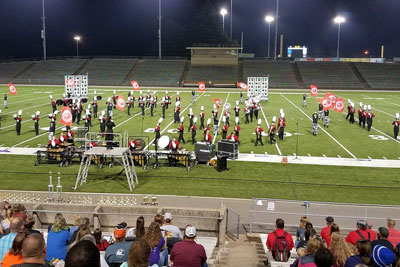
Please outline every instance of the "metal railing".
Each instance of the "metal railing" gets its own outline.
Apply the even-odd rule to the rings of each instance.
[[[226,232],[231,235],[237,239],[239,239],[240,223],[240,215],[231,209],[227,207],[226,212],[227,219],[226,222]]]

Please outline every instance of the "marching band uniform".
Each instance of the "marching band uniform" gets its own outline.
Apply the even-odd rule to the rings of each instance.
[[[100,128],[100,132],[104,134],[105,132],[105,127],[106,119],[103,115],[99,118],[100,124],[99,123]]]
[[[83,107],[79,100],[78,99],[78,103],[76,113],[77,111],[76,116],[77,123],[79,126],[79,123],[81,119],[81,112],[83,111]]]
[[[278,120],[278,135],[280,140],[283,140],[284,136],[284,130],[286,126],[286,120],[282,109],[281,115]]]
[[[148,90],[148,92],[146,96],[146,108],[150,106],[151,97],[150,90]]]
[[[270,126],[269,127],[268,131],[270,139],[270,144],[276,143],[275,134],[277,130],[276,125],[275,127],[275,123],[276,117],[274,116],[272,120],[272,122]]]
[[[155,109],[157,106],[158,98],[157,93],[155,90],[153,96],[154,105]]]
[[[318,117],[321,121],[323,118],[323,107],[321,103],[319,105],[319,110]]]
[[[305,107],[306,107],[306,101],[307,95],[305,94],[303,94],[303,99],[302,106]]]
[[[222,139],[225,140],[227,136],[228,127],[225,121],[224,124],[222,128]]]
[[[211,144],[212,140],[212,137],[210,133],[210,129],[209,131],[208,129],[204,135],[204,142],[208,144]]]
[[[239,138],[240,127],[239,124],[239,119],[240,118],[236,117],[236,124],[234,128],[235,135]]]
[[[95,96],[93,103],[92,101],[93,110],[93,114],[94,118],[97,118],[98,104],[97,99]]]
[[[144,98],[142,94],[142,92],[140,92],[140,95],[138,99],[139,106],[142,110],[142,116],[146,115],[145,114],[145,109],[144,111],[145,106],[145,102]]]
[[[392,125],[394,125],[394,139],[398,140],[397,139],[399,131],[399,127],[400,123],[399,118],[399,113],[396,113],[396,116],[395,121],[393,121]]]
[[[16,129],[17,135],[20,135],[21,127],[22,116],[22,112],[21,109],[18,113],[18,117],[17,115],[14,115],[14,119],[16,120]]]
[[[224,114],[226,118],[226,123],[229,127],[230,126],[230,122],[229,121],[231,113],[230,114],[229,110],[228,110],[224,112],[226,114]]]
[[[354,124],[355,120],[354,117],[355,113],[354,104],[352,101],[350,111],[350,117],[349,122],[352,124]]]
[[[36,115],[34,115],[33,114],[32,119],[34,122],[35,134],[38,135],[39,133],[39,124],[40,116],[39,118],[40,111],[37,111]]]
[[[360,107],[358,111],[359,126],[361,126],[362,122],[364,118],[363,114],[364,112],[364,110],[362,108],[362,102],[360,102]]]
[[[186,143],[184,139],[184,129],[183,120],[181,120],[180,128],[178,129],[179,133],[178,142],[182,142],[181,141],[185,144]]]
[[[181,100],[180,94],[179,91],[177,91],[176,102],[180,102]]]
[[[133,95],[133,91],[131,97],[132,104],[132,108],[134,108],[135,104],[135,96]]]
[[[192,136],[192,144],[194,145],[196,143],[195,136],[196,138],[197,125],[196,127],[197,116],[195,119],[194,117],[193,124],[190,130],[191,130]]]
[[[367,109],[367,105],[364,105],[363,111],[362,114],[362,120],[363,128],[365,128],[366,121],[367,111],[366,113]]]
[[[8,108],[7,101],[7,95],[5,92],[4,97],[4,108]]]
[[[59,138],[58,139],[59,143],[62,144],[66,143],[66,139],[67,140],[65,135],[62,134],[64,133],[60,134]]]
[[[230,136],[228,136],[227,140],[229,141],[236,142],[240,143],[239,140],[238,136],[233,132],[232,132]]]
[[[92,121],[91,123],[92,115],[90,107],[90,103],[88,106],[88,109],[86,110],[86,114],[89,119],[89,123],[91,127],[92,125]]]
[[[113,108],[116,109],[116,101],[117,99],[116,92],[114,89],[113,94],[113,98],[112,96],[113,104]]]
[[[189,119],[189,129],[188,127],[189,131],[192,127],[193,123],[194,115],[192,111],[192,109],[191,107],[188,115]]]
[[[72,129],[68,129],[66,136],[67,142],[70,143],[74,143],[74,133],[70,130]]]
[[[111,100],[111,98],[108,98],[107,103],[107,116],[110,117],[112,116],[112,112],[113,106]]]
[[[219,125],[218,127],[219,122],[218,117],[218,111],[215,104],[214,105],[214,110],[212,111],[214,124],[213,125],[213,134],[216,135],[218,134],[218,129]]]
[[[248,107],[245,107],[244,111],[246,120],[245,119],[245,124],[249,124],[249,117],[250,111]]]
[[[248,107],[250,116],[250,121],[253,122],[253,108],[251,105]]]
[[[136,150],[138,146],[138,144],[136,140],[131,139],[131,140],[132,141],[128,142],[128,146],[131,151]]]
[[[106,140],[107,144],[106,143],[107,149],[112,149],[113,144],[112,141],[114,137],[113,133],[113,129],[115,126],[114,122],[111,119],[111,117],[108,117],[108,119],[105,125],[107,129],[106,133],[107,132],[105,140]]]
[[[130,96],[128,96],[128,104],[127,102],[128,110],[128,114],[130,117],[131,113],[130,115],[130,110],[132,106],[132,101]]]
[[[179,102],[176,102],[176,106],[174,112],[174,123],[179,122],[180,109]]]
[[[85,122],[84,127],[87,128],[88,133],[90,130],[89,131],[90,127],[90,117],[88,115],[84,115],[83,118],[83,119]]]
[[[259,107],[260,107],[258,103],[257,102],[253,102],[253,107],[255,119],[258,120],[258,115]]]
[[[52,110],[53,114],[57,109],[56,103],[53,99],[52,96],[50,96],[51,100]]]
[[[316,112],[314,112],[312,116],[312,133],[315,137],[318,133],[318,116]]]
[[[162,118],[165,118],[165,111],[167,104],[166,99],[165,101],[165,97],[163,97],[162,102]]]
[[[329,110],[325,110],[324,113],[324,127],[327,127],[328,129],[330,120],[329,115]]]
[[[151,116],[153,116],[153,112],[155,105],[155,101],[153,97],[151,97],[150,100],[150,106],[151,112]]]
[[[236,107],[234,109],[235,113],[235,117],[239,117],[240,108],[238,104],[238,102],[236,102]]]
[[[60,144],[59,139],[58,141],[54,135],[50,141],[49,140],[48,148],[50,149],[54,149],[58,148]]]
[[[350,117],[351,105],[351,101],[352,100],[348,99],[348,103],[347,110],[348,112],[346,116],[346,120]]]
[[[154,143],[156,146],[157,148],[157,144],[159,137],[160,139],[160,121],[155,128],[154,130],[155,134],[155,138]]]
[[[177,152],[179,148],[179,141],[176,141],[174,137],[169,143],[169,150],[173,152]]]
[[[207,131],[211,131],[210,125],[211,121],[210,117],[207,121],[207,124],[205,128],[204,129],[204,134],[208,133],[207,132]]]
[[[166,105],[166,109],[168,109],[168,107],[171,103],[171,99],[169,95],[168,96],[168,91],[166,91],[166,97],[165,95]]]
[[[195,101],[195,90],[192,90],[192,103],[196,102]]]
[[[240,103],[244,102],[243,101],[243,94],[244,93],[240,92]]]
[[[259,145],[258,144],[259,141],[262,146],[263,146],[262,138],[262,134],[264,130],[262,129],[260,125],[261,125],[261,118],[258,123],[258,125],[255,130],[256,135],[256,139],[255,146]]]
[[[368,105],[368,113],[366,114],[367,124],[368,130],[369,132],[371,128],[373,123],[373,117],[375,117],[375,116],[371,111],[371,107],[372,106]]]
[[[73,104],[71,108],[72,117],[72,121],[74,124],[77,116],[77,106],[74,101],[73,99]]]
[[[201,106],[201,111],[199,115],[200,117],[201,126],[200,124],[200,130],[204,129],[204,118],[205,120],[204,106]]]

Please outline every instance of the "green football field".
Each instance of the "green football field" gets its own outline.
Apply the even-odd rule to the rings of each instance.
[[[230,171],[218,173],[215,168],[202,165],[197,166],[188,172],[182,168],[173,168],[161,167],[156,170],[138,171],[140,181],[134,193],[196,195],[234,197],[273,197],[295,199],[379,203],[395,203],[376,194],[378,188],[386,194],[394,194],[400,189],[391,186],[399,181],[398,169],[300,165],[296,166],[267,163],[229,162]],[[262,126],[266,131],[273,116],[279,117],[279,109],[283,109],[287,120],[286,135],[283,141],[278,141],[276,145],[269,145],[267,137],[263,138],[264,146],[254,146],[255,139],[254,130],[257,124],[256,120],[249,124],[245,124],[244,105],[240,105],[240,153],[287,155],[297,154],[301,156],[356,158],[391,159],[400,159],[400,141],[393,138],[393,123],[396,112],[400,112],[400,92],[348,92],[338,91],[333,93],[345,100],[350,99],[354,102],[357,111],[360,102],[371,105],[375,118],[370,132],[356,124],[352,125],[345,119],[346,113],[329,112],[331,120],[329,128],[320,128],[317,137],[311,134],[311,114],[319,109],[317,98],[307,97],[307,107],[302,108],[302,94],[309,91],[275,91],[270,92],[269,102],[262,102],[262,110],[258,113],[262,121]],[[17,86],[18,96],[8,96],[8,109],[1,108],[0,147],[27,147],[34,148],[48,143],[48,129],[50,122],[47,115],[52,111],[49,95],[52,94],[55,99],[61,98],[63,87]],[[61,172],[66,182],[72,185],[77,173],[78,165],[60,168],[55,165],[46,165],[34,166],[35,156],[8,156],[0,153],[0,172],[2,188],[7,189],[36,190],[47,190],[47,171]],[[182,90],[181,94],[181,115],[185,116],[185,138],[187,143],[183,147],[187,150],[194,150],[191,141],[191,133],[187,131],[189,124],[187,115],[191,107],[197,117],[203,105],[207,118],[212,118],[213,99],[221,99],[223,103],[230,103],[233,109],[241,91],[235,90],[209,90],[204,93],[196,92],[196,102],[191,104],[191,90]],[[148,109],[146,116],[142,117],[136,101],[135,106],[129,117],[126,111],[114,110],[115,132],[123,133],[127,131],[130,136],[148,136],[151,141],[154,137],[153,129],[161,115],[161,108],[159,104],[152,118]],[[111,169],[98,170],[92,167],[87,184],[78,189],[82,191],[111,192],[129,192],[123,176],[114,176]],[[166,118],[161,125],[162,135],[177,136],[175,129],[180,125],[173,123],[173,106],[166,111]],[[106,98],[112,96],[113,89],[99,88],[90,88],[90,94],[95,89],[102,99],[99,103],[99,113],[104,110]],[[41,111],[40,136],[35,136],[31,115],[37,111]],[[17,137],[13,117],[21,108],[23,112],[21,135]],[[127,98],[129,88],[117,89],[117,93]],[[99,121],[93,120],[92,132],[99,132]],[[174,105],[176,90],[167,89]],[[165,89],[156,89],[159,100],[165,95]],[[0,96],[9,91],[4,85],[0,90]],[[232,109],[231,124],[229,132],[233,130],[234,114]],[[60,134],[62,126],[58,122],[56,135]],[[202,131],[198,131],[196,140],[202,140]],[[217,135],[215,143],[221,139],[221,135]],[[359,197],[366,192],[370,192],[364,197]],[[143,87],[143,93],[147,94],[147,89]],[[136,99],[139,92],[135,92]]]

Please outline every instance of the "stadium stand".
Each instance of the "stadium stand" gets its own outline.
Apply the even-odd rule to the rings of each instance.
[[[377,89],[400,89],[400,64],[396,64],[386,63],[382,64],[372,63],[354,63],[361,74],[372,88]]]
[[[184,69],[186,62],[185,60],[161,60],[163,61],[155,60],[143,60],[133,74],[131,78],[133,80],[137,80],[140,85],[149,86],[176,86],[178,85]]]
[[[86,61],[82,59],[65,59],[63,60],[54,60],[40,61],[35,64],[30,68],[17,77],[14,81],[16,83],[20,83],[43,84],[64,84],[64,75],[72,74]]]
[[[294,74],[293,69],[289,61],[276,62],[272,62],[264,60],[244,60],[243,63],[243,77],[246,82],[248,77],[265,77],[269,74],[269,86],[276,88],[296,88],[301,87]]]
[[[122,82],[133,67],[137,61],[137,59],[98,59],[96,58],[91,60],[87,66],[82,70],[81,70],[79,74],[88,74],[89,78],[89,85],[118,85]]]
[[[353,72],[348,62],[296,62],[305,85],[314,84],[318,85],[319,88],[332,89],[360,89],[364,87]]]
[[[6,83],[11,79],[17,75],[22,71],[32,64],[33,63],[29,61],[25,61],[23,62],[14,62],[4,63],[0,63],[0,79],[2,83]]]
[[[199,81],[203,81],[207,84],[226,84],[231,85],[235,84],[238,80],[238,70],[237,66],[195,66],[191,65],[184,84],[196,84],[196,86]]]

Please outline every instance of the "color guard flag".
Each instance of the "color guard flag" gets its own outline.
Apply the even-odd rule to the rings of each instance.
[[[117,99],[116,108],[120,110],[121,111],[123,111],[125,107],[125,100],[123,96],[119,95],[118,95]]]
[[[8,84],[9,90],[11,95],[17,95],[17,91],[16,87],[12,84]]]
[[[76,82],[71,79],[67,79],[66,82],[67,85],[71,87],[75,86]]]
[[[322,97],[324,98],[319,98],[318,100],[321,104],[323,106],[323,110],[328,110],[334,107],[334,105],[331,99],[327,97]]]
[[[67,106],[63,106],[61,113],[61,115],[59,123],[67,126],[71,126],[72,122],[72,113],[71,108]]]
[[[338,112],[342,113],[344,110],[344,102],[342,98],[336,98],[336,100],[334,108],[335,111]]]
[[[311,92],[311,96],[312,96],[316,97],[318,94],[318,89],[316,85],[310,85]]]
[[[220,99],[212,99],[212,101],[213,101],[216,103],[218,110],[221,104],[222,106],[222,100]]]
[[[137,81],[131,81],[131,84],[134,90],[139,91],[140,89],[140,87]]]
[[[333,103],[337,102],[336,101],[336,97],[334,93],[332,93],[326,92],[326,97],[330,98]]]
[[[200,92],[204,92],[206,88],[205,83],[203,82],[198,82],[198,89]]]
[[[247,84],[243,83],[244,82],[239,82],[237,85],[244,90],[247,90],[248,88]]]

